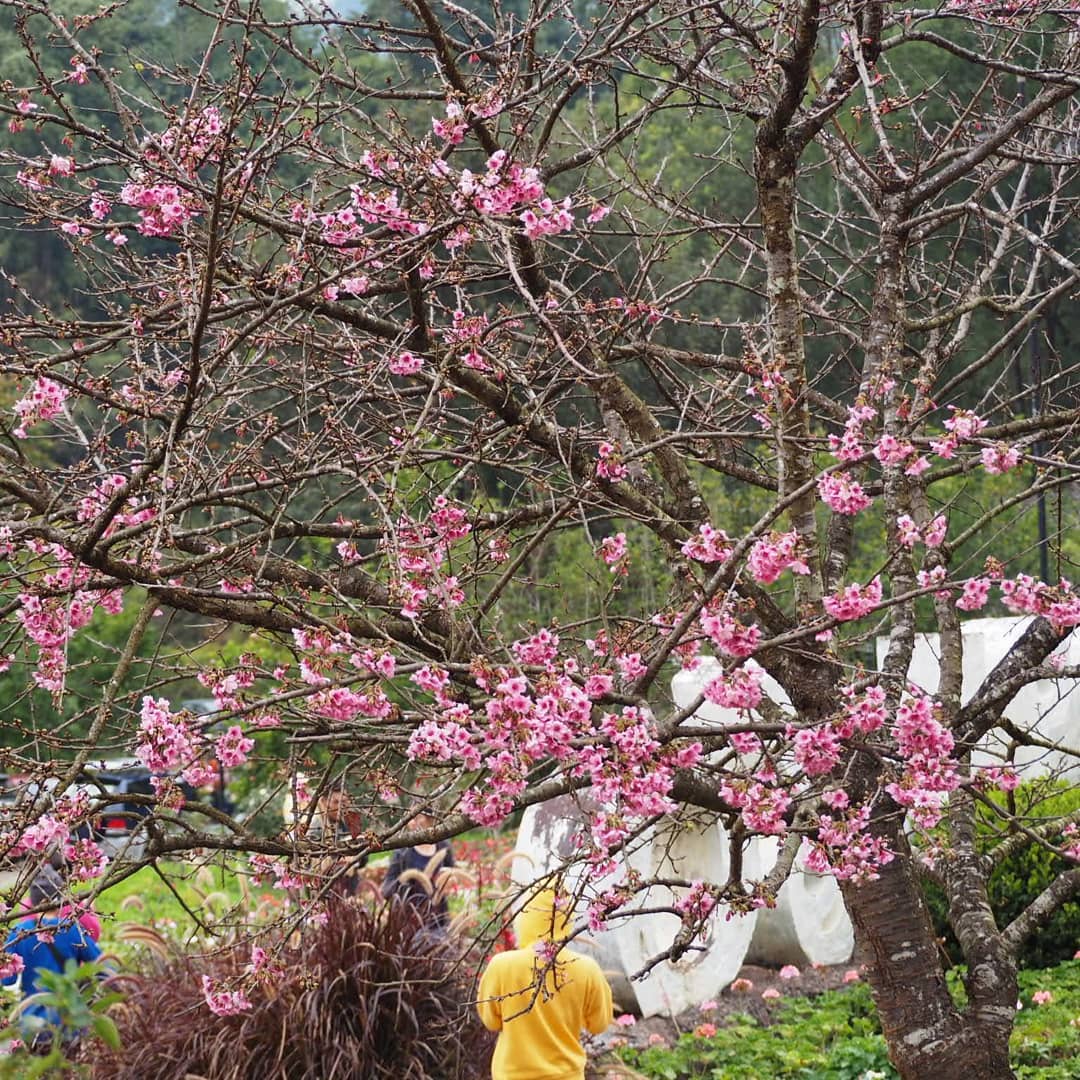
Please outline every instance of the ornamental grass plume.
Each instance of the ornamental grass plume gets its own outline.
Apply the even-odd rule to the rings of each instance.
[[[488,1076],[492,1040],[469,1005],[470,992],[454,949],[428,927],[411,906],[396,901],[369,906],[351,902],[331,903],[324,923],[309,922],[298,934],[269,936],[253,951],[250,942],[238,942],[211,956],[150,957],[142,973],[124,980],[125,1002],[116,1019],[122,1043],[119,1052],[98,1049],[91,1064],[94,1080],[171,1080],[188,1075],[224,1080],[479,1080]]]

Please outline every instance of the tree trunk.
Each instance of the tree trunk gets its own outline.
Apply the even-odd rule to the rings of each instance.
[[[936,938],[914,871],[898,808],[890,804],[875,813],[872,832],[886,837],[897,858],[881,869],[879,879],[861,885],[847,882],[842,885],[846,905],[854,923],[858,942],[867,959],[867,976],[891,1059],[904,1080],[1015,1080],[1007,1057],[1013,1017],[1000,1008],[980,1008],[976,1002],[962,1013],[949,995]],[[999,984],[1015,1002],[1015,971],[1003,961]]]

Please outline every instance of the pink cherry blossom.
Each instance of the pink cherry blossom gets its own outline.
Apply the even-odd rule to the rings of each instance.
[[[683,543],[681,550],[687,557],[703,563],[718,563],[726,561],[730,556],[730,541],[724,530],[717,530],[707,523],[700,526],[697,534]]]
[[[237,725],[231,725],[226,732],[215,741],[215,754],[221,765],[227,768],[232,768],[243,764],[247,761],[248,755],[255,745],[255,741],[251,738],[244,735],[241,728]]]
[[[705,699],[723,707],[739,709],[753,709],[759,704],[762,694],[760,683],[761,676],[758,669],[743,667],[739,667],[714,678],[707,683],[703,690]]]
[[[944,421],[944,427],[960,440],[966,440],[974,437],[987,426],[987,421],[977,416],[974,412],[964,409],[959,409],[950,405],[953,415]]]
[[[424,366],[423,358],[408,352],[403,352],[390,359],[388,363],[388,369],[393,374],[403,376],[416,375]]]
[[[830,772],[839,763],[843,748],[835,730],[827,726],[820,726],[797,731],[794,735],[794,758],[807,776],[816,776]]]
[[[628,474],[628,468],[622,463],[620,455],[612,443],[602,442],[598,449],[599,460],[596,467],[596,476],[614,481],[623,480]]]
[[[95,841],[86,838],[67,842],[63,848],[70,875],[79,881],[88,881],[98,877],[104,872],[110,860]]]
[[[880,577],[875,577],[865,588],[856,584],[852,584],[823,599],[823,606],[831,617],[840,621],[848,621],[861,618],[874,610],[880,605],[882,598],[882,588]]]
[[[867,405],[858,405],[849,408],[843,436],[829,435],[829,449],[840,461],[852,461],[860,459],[865,451],[863,441],[863,425],[877,416],[877,410]]]
[[[979,610],[987,603],[992,580],[986,577],[978,577],[970,579],[964,583],[962,594],[956,601],[956,606],[962,610],[969,611]]]
[[[68,399],[70,392],[67,387],[46,377],[39,377],[35,382],[30,392],[15,404],[14,410],[20,422],[14,433],[19,438],[26,438],[26,428],[33,424],[50,420],[63,412],[64,402]]]
[[[218,1016],[228,1016],[235,1015],[252,1010],[252,1004],[242,990],[226,990],[217,982],[207,975],[202,975],[201,982],[204,999],[211,1012]]]
[[[0,951],[0,979],[7,981],[12,980],[24,970],[25,965],[21,956],[4,951]]]
[[[898,439],[894,436],[889,434],[883,434],[878,441],[873,450],[874,457],[883,465],[887,466],[899,464],[915,453],[915,448],[907,441]]]
[[[48,169],[49,175],[61,177],[69,177],[74,175],[75,169],[74,159],[67,156],[52,154],[50,158]]]
[[[833,473],[822,476],[818,482],[818,491],[821,498],[834,512],[853,516],[871,505],[871,500],[859,483],[842,473]]]
[[[785,569],[790,569],[796,574],[806,575],[810,573],[808,565],[798,554],[799,538],[797,532],[793,531],[781,534],[773,534],[756,542],[747,557],[747,567],[755,580],[762,584],[770,584],[778,579]]]
[[[1022,455],[1019,449],[1003,443],[999,443],[981,450],[980,457],[983,465],[987,472],[993,474],[1001,474],[1014,468],[1020,463]]]
[[[927,525],[924,531],[924,542],[928,548],[935,548],[941,545],[945,538],[947,531],[947,518],[943,515],[939,515],[933,519],[931,523]]]
[[[153,772],[163,773],[186,764],[198,754],[199,739],[180,714],[174,714],[170,711],[168,699],[145,696],[142,701],[140,731],[142,740],[135,746],[135,751],[141,762]]]
[[[909,515],[905,514],[897,518],[896,522],[899,542],[904,547],[910,549],[922,539],[922,535],[913,519]]]
[[[627,574],[627,542],[625,533],[620,533],[604,538],[601,543],[599,551],[601,559],[610,569],[611,573]]]
[[[707,608],[700,618],[701,628],[721,653],[740,659],[751,655],[757,648],[761,635],[761,629],[755,625],[744,625],[724,606],[717,611]]]

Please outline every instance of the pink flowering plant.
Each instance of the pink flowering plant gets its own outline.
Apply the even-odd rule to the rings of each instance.
[[[989,868],[974,840],[974,804],[1026,772],[1000,749],[1042,747],[1035,717],[1011,706],[1029,685],[1075,679],[1066,639],[1080,622],[1080,587],[1069,578],[1076,409],[1067,357],[1048,330],[1077,273],[1069,241],[1077,163],[1060,149],[1078,122],[1073,6],[961,3],[903,11],[877,0],[846,7],[795,0],[776,18],[741,0],[719,12],[676,2],[657,15],[613,2],[583,22],[570,2],[464,15],[412,0],[386,19],[275,18],[257,3],[189,13],[203,33],[197,62],[123,71],[99,56],[119,18],[111,6],[70,19],[35,0],[0,0],[21,64],[0,89],[0,181],[15,237],[31,255],[42,236],[78,287],[49,291],[46,273],[4,276],[0,501],[6,771],[17,776],[17,809],[1,826],[5,853],[39,859],[64,844],[80,879],[100,889],[131,868],[92,844],[109,797],[79,780],[96,761],[126,756],[153,775],[139,803],[142,862],[183,855],[231,860],[322,920],[337,873],[376,852],[504,824],[527,805],[587,791],[591,809],[577,849],[594,930],[662,884],[671,890],[676,952],[707,936],[713,921],[771,905],[794,864],[837,879],[867,947],[866,973],[904,1076],[1003,1075],[1019,949],[1052,910],[1080,892],[1078,867],[1004,928],[985,904]],[[720,819],[737,845],[775,837],[778,859],[752,875],[705,866],[664,882],[625,872],[627,845],[684,806]],[[946,994],[920,878],[943,887],[972,974],[967,1011]],[[965,621],[979,613],[1015,617],[1008,649],[974,686],[964,681]],[[1003,829],[1076,856],[1069,822],[1020,823],[1005,801]],[[230,776],[261,792],[254,817],[226,814],[207,794]],[[208,975],[202,1003],[227,1020],[247,1013],[245,990]],[[908,674],[923,632],[933,633],[940,678],[925,686]],[[915,50],[929,50],[976,94],[962,103]],[[672,676],[707,672],[694,703],[673,705]],[[1040,357],[1038,386],[1009,366],[1027,342]],[[671,138],[705,110],[708,150]],[[931,1039],[903,1041],[912,1000]],[[183,92],[144,93],[142,73]],[[612,88],[634,81],[630,106]]]

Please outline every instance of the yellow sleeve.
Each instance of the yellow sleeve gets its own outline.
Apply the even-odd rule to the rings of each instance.
[[[590,1033],[599,1035],[613,1022],[613,1000],[610,986],[600,967],[593,962],[586,1001],[585,1026]]]
[[[479,987],[477,1008],[481,1021],[488,1030],[495,1031],[500,1031],[503,1025],[501,1011],[501,992],[497,975],[492,971],[494,964],[490,961],[481,978]]]

